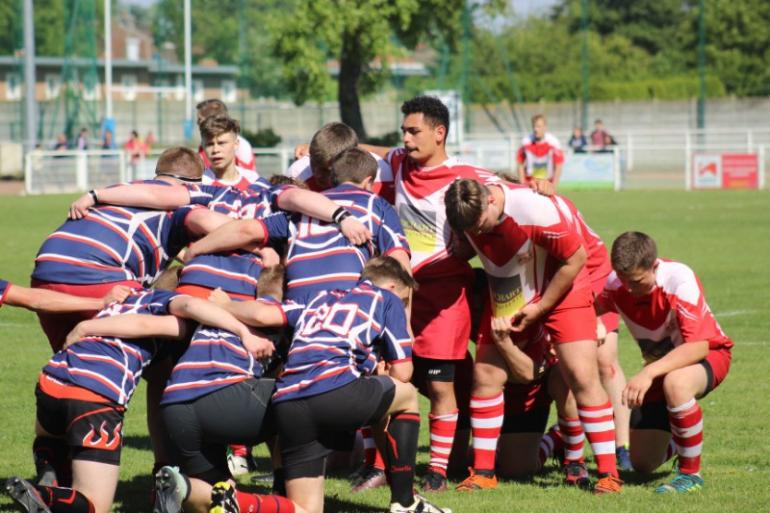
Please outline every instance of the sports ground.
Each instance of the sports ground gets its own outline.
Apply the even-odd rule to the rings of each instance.
[[[770,417],[770,335],[770,273],[766,270],[770,259],[770,191],[714,191],[704,192],[648,191],[608,192],[565,192],[581,210],[589,224],[608,244],[621,232],[631,229],[647,232],[657,240],[660,256],[688,263],[701,278],[709,304],[725,332],[734,342],[732,371],[723,385],[702,401],[705,429],[703,469],[706,486],[700,493],[682,496],[655,496],[653,487],[669,478],[669,465],[647,478],[631,474],[622,476],[628,484],[619,495],[595,497],[583,491],[561,487],[561,475],[554,463],[544,473],[527,482],[505,482],[496,490],[470,494],[446,492],[434,502],[458,512],[634,512],[718,513],[770,511],[770,449],[767,422]],[[31,451],[35,413],[33,389],[40,369],[48,359],[50,349],[34,315],[22,309],[4,308],[0,314],[3,356],[0,360],[0,479],[15,475],[30,477],[34,474]],[[0,197],[0,277],[19,284],[27,284],[36,252],[46,235],[63,222],[72,196],[42,196],[38,197]],[[127,416],[121,474],[114,512],[150,512],[150,497],[152,457],[145,422],[144,392],[139,390]],[[386,488],[351,496],[343,476],[327,480],[327,512],[382,511],[388,500]],[[641,367],[641,357],[626,333],[621,330],[621,361],[629,378]],[[424,466],[428,462],[428,432],[424,421],[418,462]],[[11,511],[7,497],[0,497],[0,511]],[[268,471],[266,457],[260,460]],[[256,454],[267,455],[263,447]]]

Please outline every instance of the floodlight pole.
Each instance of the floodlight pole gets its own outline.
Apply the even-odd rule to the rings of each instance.
[[[186,140],[192,139],[193,124],[192,115],[192,87],[191,64],[191,15],[190,0],[184,0],[184,33],[185,55],[185,87],[186,91],[185,98],[185,118],[184,135]]]
[[[705,0],[700,0],[699,5],[698,34],[698,60],[699,82],[699,92],[697,104],[697,129],[705,129],[705,105],[706,93],[705,74],[706,70],[705,41]]]
[[[25,96],[25,128],[24,147],[25,153],[32,151],[36,146],[37,142],[36,138],[37,130],[37,105],[35,93],[36,78],[35,59],[34,22],[34,17],[33,4],[32,0],[24,0],[23,9],[24,56]]]
[[[582,75],[582,91],[581,114],[581,129],[585,132],[588,128],[589,104],[590,99],[589,90],[589,82],[590,78],[589,69],[588,27],[588,0],[581,0],[581,22],[582,42],[581,53]]]
[[[111,0],[104,0],[104,43],[105,89],[105,118],[109,119],[113,119],[112,77],[112,57],[111,24]]]

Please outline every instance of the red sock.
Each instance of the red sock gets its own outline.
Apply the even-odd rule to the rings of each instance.
[[[584,450],[585,434],[580,418],[570,418],[559,416],[558,421],[559,428],[564,444],[564,458],[562,462],[564,464],[571,462],[584,462]]]
[[[275,495],[264,495],[252,494],[236,491],[236,499],[241,513],[295,513],[294,504],[290,499]]]
[[[539,445],[539,449],[538,458],[541,469],[544,466],[546,461],[557,451],[564,448],[564,442],[562,434],[558,426],[552,426],[543,436]]]
[[[494,396],[484,398],[472,396],[470,404],[471,418],[471,428],[473,440],[474,464],[474,469],[483,471],[494,472],[496,449],[504,418],[504,394],[501,392]]]
[[[230,448],[234,456],[243,457],[245,458],[248,454],[248,447],[244,445],[230,445]]]
[[[446,477],[448,462],[454,440],[458,418],[458,410],[447,414],[439,415],[429,414],[430,438],[430,456],[429,469]]]
[[[700,462],[703,439],[703,421],[702,410],[696,401],[693,399],[681,405],[668,408],[672,437],[676,445],[679,458],[679,472],[687,474],[692,474],[700,472]]]
[[[612,404],[608,399],[604,404],[591,406],[582,405],[578,404],[578,414],[596,461],[599,474],[610,474],[617,477],[618,475],[616,464],[615,445],[615,428]]]
[[[364,450],[364,465],[367,467],[373,467],[381,470],[385,470],[385,464],[382,455],[378,449],[370,426],[361,428],[361,432],[363,440]]]

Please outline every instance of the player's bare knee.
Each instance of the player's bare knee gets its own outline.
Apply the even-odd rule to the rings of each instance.
[[[686,373],[679,370],[674,370],[666,375],[663,380],[663,388],[665,396],[669,405],[676,406],[693,398],[695,394],[692,390],[692,383]]]

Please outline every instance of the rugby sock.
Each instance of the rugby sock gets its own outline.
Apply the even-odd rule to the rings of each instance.
[[[33,443],[33,454],[37,475],[37,479],[45,478],[44,485],[61,486],[71,486],[72,482],[71,466],[71,462],[69,454],[69,447],[64,439],[55,438],[49,437],[37,436]]]
[[[538,455],[539,467],[542,468],[548,459],[557,452],[564,449],[564,440],[561,432],[558,426],[552,426],[543,436],[540,442]]]
[[[236,490],[236,500],[238,504],[240,513],[295,513],[294,504],[290,499],[275,495],[261,495],[242,492]]]
[[[392,415],[387,431],[387,450],[389,474],[389,481],[391,492],[391,503],[396,502],[406,507],[410,506],[414,503],[413,485],[415,469],[414,470],[418,443],[420,421],[419,412],[408,412]]]
[[[429,470],[446,477],[446,473],[449,459],[457,427],[458,415],[458,410],[447,414],[439,415],[429,414],[430,438],[430,453]]]
[[[230,448],[234,456],[246,458],[248,455],[248,447],[244,445],[230,445]]]
[[[496,450],[501,431],[504,418],[504,394],[501,392],[493,396],[484,398],[472,396],[470,404],[471,416],[471,428],[473,440],[474,470],[479,474],[489,476],[494,475]]]
[[[373,467],[381,470],[385,470],[385,464],[382,455],[378,449],[372,433],[372,429],[369,425],[365,427],[361,428],[361,432],[363,440],[364,450],[364,465],[367,467]]]
[[[694,398],[681,405],[668,408],[670,425],[673,439],[676,444],[679,458],[678,464],[680,473],[691,474],[700,472],[700,462],[703,439],[703,421],[702,410]]]
[[[36,490],[39,492],[41,497],[52,513],[94,513],[94,507],[90,500],[76,490],[70,488],[54,487],[35,485]]]
[[[559,416],[558,421],[559,429],[564,442],[564,458],[562,462],[564,464],[571,462],[584,462],[584,451],[585,433],[580,418],[571,418]]]
[[[595,458],[599,474],[608,474],[618,477],[616,464],[615,445],[615,428],[612,405],[608,399],[604,404],[591,406],[578,404],[578,414],[587,438]]]

